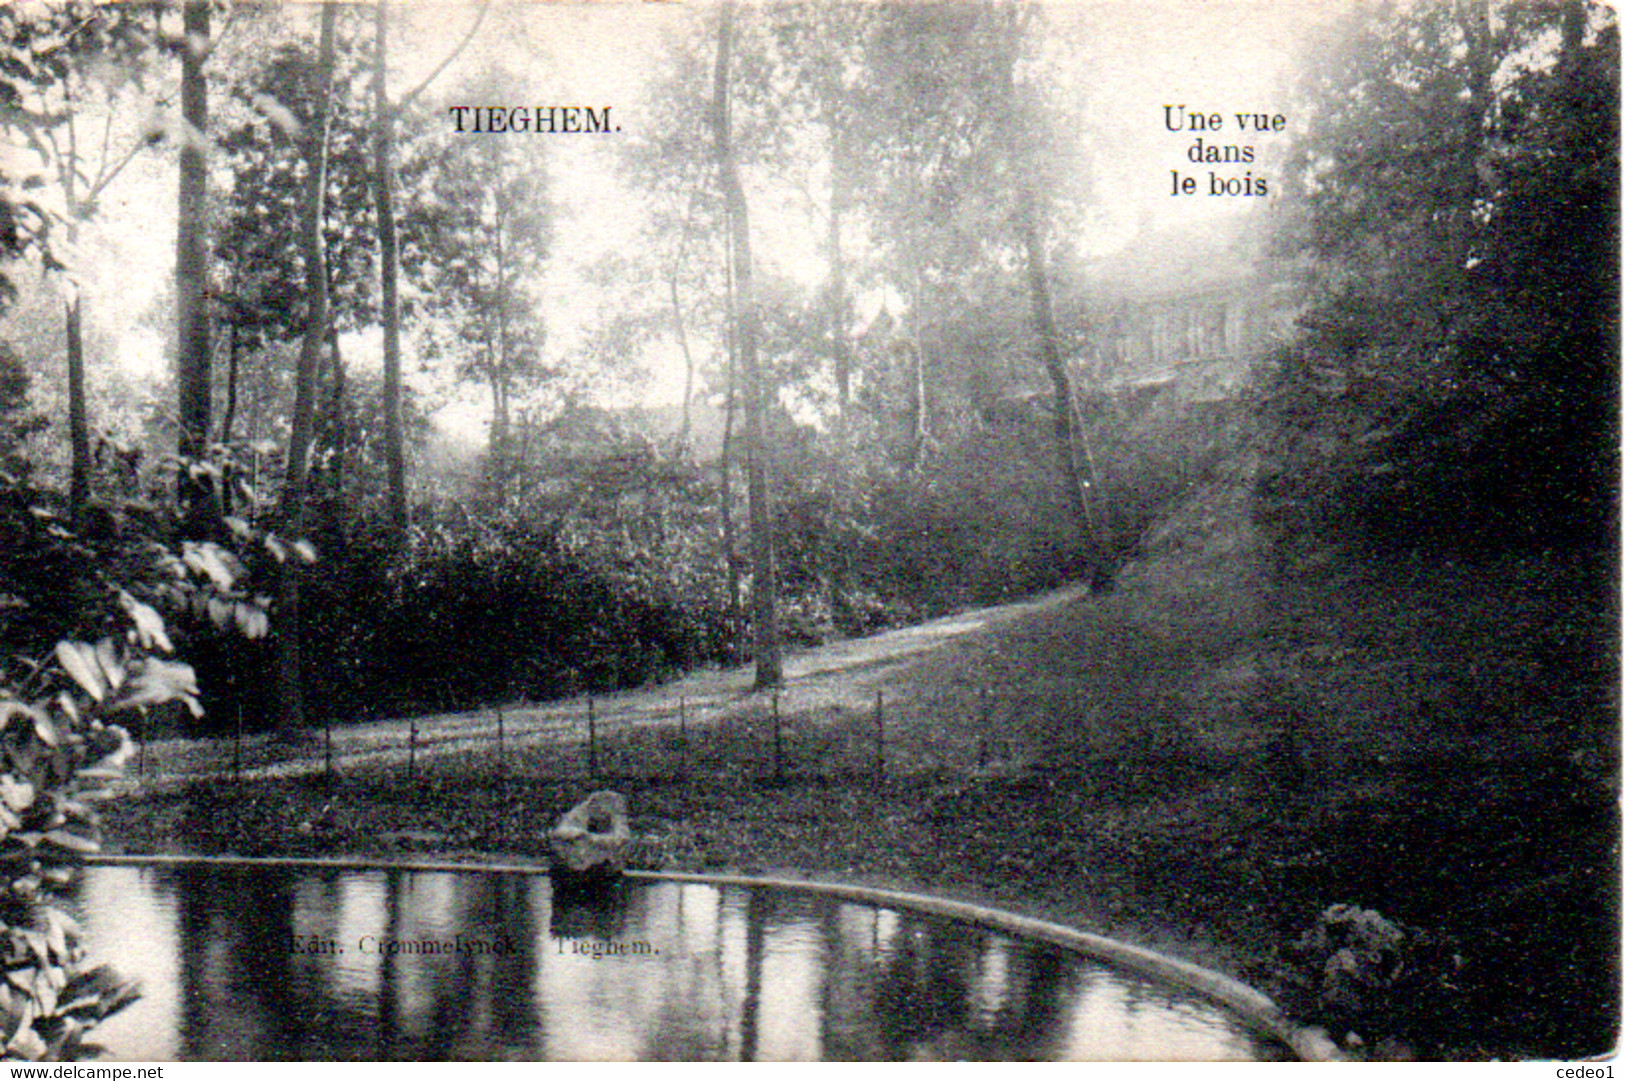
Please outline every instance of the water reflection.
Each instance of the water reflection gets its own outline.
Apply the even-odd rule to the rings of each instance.
[[[600,899],[554,898],[545,876],[191,865],[89,868],[73,904],[93,953],[143,981],[145,997],[97,1031],[97,1039],[117,1058],[232,1060],[601,1060],[1222,1059],[1275,1057],[1285,1050],[1255,1037],[1203,1002],[1049,947],[938,919],[795,893],[677,883],[635,884]]]

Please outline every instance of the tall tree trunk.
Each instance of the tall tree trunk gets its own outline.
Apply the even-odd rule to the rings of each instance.
[[[1097,575],[1105,571],[1107,546],[1096,528],[1079,465],[1073,420],[1073,401],[1070,377],[1061,354],[1056,330],[1044,256],[1038,230],[1036,200],[1030,186],[1024,184],[1019,195],[1018,227],[1025,252],[1030,299],[1041,360],[1051,382],[1053,397],[1053,435],[1064,491],[1071,509],[1076,535],[1086,558]]]
[[[686,322],[682,313],[677,273],[675,269],[669,280],[671,300],[673,308],[675,327],[684,363],[684,379],[678,445],[684,455],[688,455],[692,436],[692,405],[695,364],[686,330]]]
[[[677,250],[668,279],[675,329],[684,361],[684,383],[680,429],[678,443],[685,456],[689,453],[692,434],[692,406],[695,363],[687,333],[680,297],[680,278],[703,178],[702,174],[696,176],[685,216]]]
[[[238,323],[234,320],[227,324],[228,340],[228,362],[226,386],[226,400],[220,427],[219,442],[228,443],[232,440],[237,410],[239,389],[240,345],[240,333]]]
[[[64,303],[64,327],[66,339],[70,460],[69,516],[76,529],[83,524],[83,513],[91,495],[92,446],[90,442],[86,393],[82,306],[83,298],[77,283],[69,283],[70,296]],[[63,188],[68,215],[67,232],[70,246],[78,245],[79,224],[86,212],[79,198],[80,158],[76,122],[71,112],[67,122],[68,150],[65,160],[58,163],[58,175]],[[74,99],[70,92],[68,99],[71,108]]]
[[[231,442],[238,404],[240,355],[240,332],[238,323],[234,317],[227,325],[228,339],[226,385],[226,399],[217,440],[225,445]],[[234,454],[224,463],[220,492],[220,506],[223,514],[233,514]]]
[[[906,467],[911,472],[918,469],[923,460],[929,433],[929,420],[926,387],[926,357],[924,341],[924,295],[923,276],[917,264],[913,269],[913,295],[910,306],[910,326],[911,334],[908,419],[909,425]]]
[[[330,318],[326,336],[329,361],[329,379],[327,389],[327,405],[325,411],[325,447],[330,453],[324,479],[328,498],[334,502],[335,518],[329,525],[341,526],[348,471],[348,399],[347,372],[336,327]],[[329,281],[329,297],[333,293]]]
[[[507,452],[509,413],[506,375],[499,350],[491,368],[491,380],[493,415],[488,438],[488,481],[494,498],[499,503],[505,498],[507,475]]]
[[[317,381],[328,319],[327,279],[322,228],[327,166],[329,103],[334,57],[335,3],[324,3],[322,9],[316,112],[306,136],[304,151],[308,164],[301,239],[306,274],[307,318],[296,369],[294,411],[287,456],[282,509],[283,527],[287,534],[298,538],[305,531],[311,451],[314,440]],[[303,702],[299,564],[292,558],[281,566],[277,630],[279,729],[284,738],[296,735],[306,726]]]
[[[742,590],[739,559],[737,555],[737,532],[733,515],[732,472],[736,441],[737,369],[734,332],[736,303],[732,266],[732,248],[729,240],[725,245],[726,278],[725,301],[725,344],[727,359],[725,380],[724,425],[719,462],[719,500],[727,583],[729,638],[729,658],[736,664],[739,659],[739,644],[743,619],[741,596]]]
[[[210,34],[210,0],[187,0],[184,7],[181,96],[185,130],[180,153],[176,275],[177,292],[179,451],[182,458],[202,458],[207,452],[210,430],[212,380],[209,315],[206,291],[208,258],[206,208],[207,167],[204,142],[208,129],[207,84],[203,71]],[[182,471],[180,491],[190,532],[203,535],[211,531],[210,518],[216,516],[209,478]]]
[[[748,209],[730,139],[728,112],[728,78],[732,7],[731,0],[722,7],[715,75],[715,107],[713,116],[722,182],[730,220],[739,311],[737,335],[740,362],[744,381],[747,445],[747,486],[751,529],[753,624],[755,686],[758,690],[782,684],[783,676],[777,620],[777,580],[765,458],[763,383],[758,356],[757,333],[758,314],[753,291]]]
[[[826,108],[826,122],[829,128],[831,141],[828,243],[830,264],[829,303],[832,370],[836,385],[839,423],[844,426],[850,399],[850,345],[847,335],[847,308],[845,271],[841,241],[843,197],[840,180],[844,163],[837,111],[832,105]]]
[[[488,454],[488,476],[497,503],[501,504],[507,495],[509,463],[510,383],[507,313],[509,282],[507,274],[503,219],[500,209],[496,220],[495,251],[496,256],[495,325],[492,361],[493,418],[490,430]]]
[[[1460,165],[1456,170],[1460,193],[1453,205],[1464,208],[1474,206],[1485,192],[1480,170],[1488,133],[1494,121],[1495,95],[1493,80],[1501,59],[1492,27],[1489,0],[1474,0],[1467,6],[1465,34],[1470,102],[1466,103]],[[1480,228],[1471,215],[1464,214],[1454,223],[1451,271],[1456,289],[1465,296],[1469,288],[1469,264]]]
[[[378,0],[376,10],[374,168],[373,183],[378,225],[381,281],[381,319],[383,326],[383,434],[386,469],[386,503],[390,540],[397,546],[403,544],[411,521],[406,488],[402,378],[400,353],[399,258],[393,195],[394,117],[386,95],[388,0]]]
[[[1582,0],[1564,0],[1560,13],[1561,41],[1559,56],[1560,68],[1569,78],[1578,67],[1581,59],[1584,34],[1587,18],[1587,4]]]
[[[830,262],[829,303],[831,366],[837,392],[834,450],[834,491],[844,514],[852,507],[852,450],[849,439],[850,382],[850,343],[846,277],[841,238],[845,193],[843,182],[847,160],[842,132],[843,117],[839,102],[839,91],[830,90],[824,102],[824,121],[830,138],[830,183],[827,242]],[[849,608],[847,598],[852,546],[837,542],[826,566],[829,603],[838,620]]]
[[[69,501],[70,519],[78,526],[90,495],[90,473],[91,453],[86,396],[81,300],[77,287],[71,287],[74,294],[65,302],[65,323],[67,354],[68,402],[71,460]]]

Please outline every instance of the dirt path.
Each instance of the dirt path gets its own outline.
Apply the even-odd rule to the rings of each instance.
[[[1024,666],[1009,659],[1021,648],[1011,643],[1038,623],[1074,620],[1091,599],[1086,588],[1070,588],[1025,601],[963,613],[914,626],[792,653],[785,659],[785,684],[775,693],[786,716],[827,720],[874,709],[876,691],[882,693],[904,760],[910,755],[905,735],[918,739],[936,729],[937,742],[951,734],[945,704],[953,700],[957,715],[981,717],[989,689],[1016,681]],[[689,727],[701,728],[761,714],[774,696],[753,691],[753,668],[704,670],[662,685],[591,697],[593,715],[606,734],[634,727],[677,728],[680,708]],[[332,758],[336,768],[400,766],[407,760],[409,743],[415,742],[418,762],[494,747],[498,707],[483,710],[331,727]],[[581,696],[543,704],[511,703],[501,708],[504,739],[511,749],[584,741],[589,698]],[[148,789],[234,773],[231,741],[166,739],[150,742],[145,776]],[[308,775],[326,770],[325,733],[314,733],[302,746],[277,746],[269,735],[244,738],[240,774],[249,779]]]

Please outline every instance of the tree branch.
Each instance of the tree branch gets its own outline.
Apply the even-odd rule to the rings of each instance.
[[[140,151],[146,145],[145,141],[138,140],[133,144],[115,167],[101,176],[87,194],[84,201],[88,204],[94,202],[101,192],[115,179]]]
[[[466,48],[481,25],[490,5],[490,0],[482,0],[476,18],[463,38],[454,49],[443,58],[439,65],[412,90],[402,97],[392,110],[393,117],[399,117],[404,111],[441,73]]]

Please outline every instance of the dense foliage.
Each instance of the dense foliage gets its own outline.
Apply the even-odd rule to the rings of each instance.
[[[766,471],[786,639],[807,643],[872,630],[1089,576],[1101,580],[1135,552],[1151,520],[1237,449],[1250,420],[1234,403],[1162,404],[1089,385],[1086,163],[1060,160],[1076,121],[1055,89],[1069,46],[1036,8],[1000,4],[842,9],[790,5],[738,12],[730,84],[731,151],[748,185],[777,191],[817,238],[827,277],[810,283],[763,259],[747,305],[733,295],[730,230],[712,109],[717,23],[697,17],[647,89],[654,123],[615,142],[615,176],[647,211],[640,244],[564,269],[555,233],[569,224],[540,142],[449,135],[438,100],[505,99],[524,82],[495,64],[406,91],[387,118],[394,132],[404,337],[418,372],[489,407],[485,446],[457,470],[430,456],[427,392],[408,393],[414,527],[382,512],[392,441],[374,374],[344,354],[379,323],[378,104],[369,92],[381,42],[410,25],[337,11],[323,50],[313,14],[256,12],[215,35],[214,305],[228,364],[213,374],[218,437],[191,462],[176,462],[164,413],[93,417],[100,432],[122,430],[117,475],[95,464],[81,537],[112,538],[88,558],[111,566],[131,534],[177,540],[157,514],[181,469],[218,478],[219,517],[205,533],[262,583],[278,580],[299,534],[322,558],[299,578],[306,599],[281,638],[309,637],[293,675],[310,690],[310,718],[351,719],[635,684],[748,655],[753,568],[742,477],[752,465],[738,361],[738,320],[748,307],[762,355]],[[1596,107],[1614,94],[1618,34],[1603,14],[1452,3],[1361,11],[1332,29],[1308,69],[1281,241],[1305,273],[1304,329],[1257,394],[1265,454],[1258,507],[1280,536],[1384,543],[1443,535],[1542,545],[1593,534],[1612,508],[1616,118]],[[241,595],[178,618],[173,630],[204,677],[207,729],[267,723],[276,661],[235,615],[265,599]],[[585,401],[676,348],[687,367],[681,425]],[[289,497],[295,343],[310,353],[310,500]],[[75,586],[30,599],[32,649],[90,617],[99,600]],[[57,89],[46,23],[15,55],[14,94]],[[556,341],[558,283],[587,279],[602,308],[570,341]],[[8,390],[3,449],[20,477],[40,422]],[[30,581],[76,577],[45,548],[13,560]],[[325,334],[310,327],[312,280],[327,282]],[[142,87],[108,84],[107,109],[142,104]],[[302,220],[318,220],[319,253],[293,242]],[[317,167],[328,178],[318,207],[305,183]],[[181,24],[157,10],[149,22],[161,39]]]
[[[624,429],[596,432],[599,448],[587,458],[542,454],[515,486],[522,494],[499,502],[483,491],[418,506],[408,548],[396,550],[378,518],[327,520],[309,539],[323,555],[307,581],[305,632],[315,663],[306,669],[312,720],[349,721],[638,686],[749,656],[748,627],[729,605],[716,472]],[[1036,470],[1048,432],[1041,412],[975,425],[921,469],[904,471],[875,460],[859,475],[806,440],[794,446],[787,417],[777,452],[784,474],[775,496],[786,639],[804,645],[882,630],[974,605],[996,603],[1062,584],[1067,577],[1069,534],[1052,485]],[[1108,499],[1123,546],[1130,549],[1156,509],[1200,479],[1227,447],[1212,438],[1227,426],[1142,419],[1133,437],[1100,448],[1126,462]],[[274,723],[263,689],[274,661],[268,646],[192,618],[180,628],[205,689],[206,717],[185,722],[196,731],[229,732],[240,714],[250,731]],[[261,546],[242,551],[256,578],[273,573],[275,558]]]
[[[1516,8],[1450,1],[1373,19],[1364,10],[1337,27],[1305,85],[1305,113],[1313,118],[1297,149],[1293,181],[1298,215],[1283,239],[1289,253],[1303,256],[1310,291],[1299,340],[1283,353],[1261,399],[1271,461],[1261,486],[1261,510],[1281,536],[1371,544],[1482,547],[1605,545],[1616,510],[1618,459],[1618,32],[1610,16],[1576,5]]]
[[[212,543],[173,542],[175,507],[147,516],[101,514],[91,519],[93,530],[76,533],[61,514],[60,498],[7,478],[0,486],[0,633],[9,654],[0,669],[0,968],[0,1043],[7,1057],[64,1060],[96,1053],[87,1036],[95,1025],[136,998],[138,987],[86,956],[75,924],[53,901],[73,881],[74,865],[100,848],[99,802],[111,796],[135,747],[126,728],[133,718],[179,711],[202,716],[195,669],[176,659],[171,618],[188,611],[256,637],[266,632],[265,613],[246,590],[241,563],[230,551]]]

